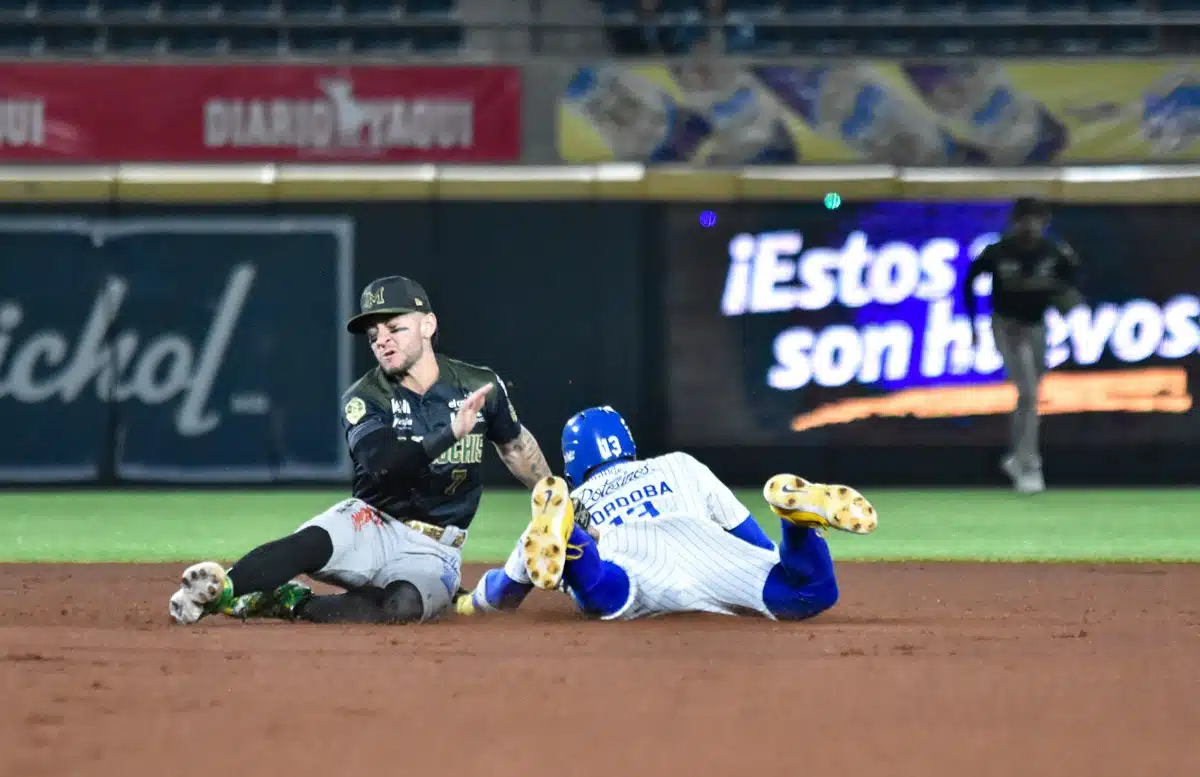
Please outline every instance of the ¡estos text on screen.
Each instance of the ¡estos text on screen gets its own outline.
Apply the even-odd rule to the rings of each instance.
[[[955,262],[972,261],[998,234],[981,234],[965,245],[950,237],[933,237],[918,245],[896,240],[874,248],[865,232],[853,231],[840,248],[817,246],[804,250],[804,235],[794,230],[758,234],[739,234],[728,242],[729,264],[721,305],[725,317],[844,308],[896,308],[892,319],[863,324],[835,324],[819,328],[792,325],[775,336],[773,343],[774,364],[767,370],[766,384],[778,390],[796,390],[812,383],[825,387],[907,380],[915,371],[925,378],[968,375],[993,376],[1003,368],[986,315],[973,322],[953,310],[960,274]],[[1200,350],[1200,297],[1182,293],[1162,304],[1139,298],[1120,304],[1080,305],[1063,316],[1055,310],[1047,313],[1047,366],[1053,368],[1068,362],[1092,366],[1107,351],[1121,363],[1138,363],[1152,357],[1180,360]],[[974,289],[981,298],[991,294],[991,278],[982,276]],[[979,347],[971,347],[972,325],[979,336]],[[918,304],[896,307],[915,299]]]

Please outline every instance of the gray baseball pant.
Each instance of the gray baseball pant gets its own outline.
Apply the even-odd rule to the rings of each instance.
[[[1039,420],[1038,409],[1040,380],[1045,372],[1046,340],[1045,322],[1029,323],[993,315],[992,328],[995,342],[1003,360],[1006,375],[1016,386],[1018,394],[1017,404],[1012,417],[1011,442],[1011,454],[1015,457],[1018,468],[1023,472],[1038,472],[1042,469],[1039,449]]]

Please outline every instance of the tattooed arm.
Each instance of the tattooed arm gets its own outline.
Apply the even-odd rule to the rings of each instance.
[[[521,427],[521,434],[514,440],[504,445],[497,445],[496,449],[514,477],[528,488],[533,488],[544,477],[551,476],[550,465],[546,464],[546,457],[542,455],[541,448],[527,428]]]
[[[538,481],[552,474],[537,441],[530,431],[521,424],[509,398],[506,383],[496,375],[495,382],[499,388],[498,392],[493,392],[490,405],[485,412],[488,424],[488,439],[492,441],[509,471],[527,488],[532,489]]]
[[[528,488],[533,488],[539,480],[552,474],[538,443],[532,434],[522,426],[519,435],[509,443],[495,445],[501,458],[511,473]]]

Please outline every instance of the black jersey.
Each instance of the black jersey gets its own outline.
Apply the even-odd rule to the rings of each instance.
[[[981,274],[991,274],[993,281],[991,296],[992,311],[995,315],[1027,323],[1038,323],[1042,321],[1047,310],[1054,305],[1057,297],[1075,285],[1079,262],[1074,253],[1066,243],[1040,238],[1029,244],[1023,244],[1008,235],[986,247],[970,266],[965,282],[964,296],[968,314],[973,318],[977,306],[973,286],[975,279]]]
[[[343,396],[342,420],[352,457],[356,441],[380,429],[391,428],[399,439],[420,440],[447,431],[461,402],[475,390],[488,383],[495,384],[473,430],[442,453],[412,481],[401,483],[376,479],[358,461],[354,462],[353,495],[391,516],[403,520],[414,519],[440,526],[468,527],[474,517],[482,494],[481,469],[486,441],[500,445],[516,440],[522,429],[502,381],[492,370],[438,355],[439,378],[424,395],[411,391],[376,367],[359,379]]]

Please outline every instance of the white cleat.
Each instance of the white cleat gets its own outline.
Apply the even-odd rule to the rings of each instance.
[[[171,596],[169,608],[170,616],[174,622],[185,625],[192,624],[214,611],[211,605],[219,601],[227,585],[227,575],[225,569],[217,562],[201,562],[188,567],[183,573],[180,589]]]
[[[878,523],[877,511],[858,491],[845,485],[812,483],[792,474],[780,474],[771,478],[763,488],[763,497],[775,514],[787,522],[821,528],[830,528],[857,534],[869,534],[876,530]]]
[[[1046,488],[1043,475],[1040,471],[1023,473],[1015,480],[1015,488],[1018,493],[1025,494],[1035,494],[1043,492]]]
[[[1012,481],[1014,489],[1020,494],[1034,494],[1043,492],[1046,488],[1043,475],[1040,470],[1029,472],[1023,471],[1018,465],[1015,456],[1009,455],[1002,460],[1001,468]]]
[[[525,567],[531,581],[535,586],[544,590],[556,590],[560,585],[568,556],[568,543],[574,524],[574,510],[567,484],[562,478],[552,476],[543,479],[534,488],[531,500],[532,520],[521,538]]]

